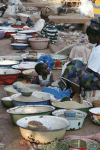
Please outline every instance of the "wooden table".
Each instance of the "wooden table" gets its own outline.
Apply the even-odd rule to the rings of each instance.
[[[45,3],[37,2],[23,2],[23,4],[22,2],[23,6],[28,7],[40,7],[40,8],[45,6],[49,6],[49,3]]]
[[[51,19],[56,23],[68,23],[72,24],[73,23],[80,24],[84,24],[88,22],[90,22],[91,18],[84,16],[80,14],[73,13],[72,15],[72,13],[68,13],[68,14],[57,16],[59,15],[49,16],[50,20]],[[38,15],[33,16],[35,17],[35,21],[38,21],[40,18],[40,16]]]

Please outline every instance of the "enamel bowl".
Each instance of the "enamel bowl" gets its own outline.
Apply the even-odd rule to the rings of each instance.
[[[14,42],[21,43],[26,43],[27,42],[27,38],[26,34],[22,34],[18,33],[16,34],[11,34],[11,43],[16,43]]]
[[[0,56],[0,60],[9,60],[18,61],[22,61],[22,56],[13,56],[10,55],[6,56]]]
[[[17,81],[20,71],[19,70],[11,69],[0,69],[0,82],[1,86],[3,84],[12,84]]]
[[[52,115],[65,118],[65,119],[69,121],[70,125],[70,126],[67,127],[66,130],[76,130],[82,128],[84,121],[85,117],[86,119],[87,114],[88,113],[77,110],[75,110],[73,111],[77,114],[73,117],[71,116],[72,117],[68,116],[70,117],[64,115],[66,114],[64,114],[66,111],[66,109],[58,109],[60,110],[56,110],[52,112]]]
[[[23,31],[18,31],[19,33],[28,35],[32,35],[37,32],[36,31],[36,30],[21,30]]]
[[[13,43],[11,44],[13,48],[13,49],[18,50],[25,50],[27,48],[28,44],[20,43]]]
[[[15,107],[14,106],[13,102],[10,97],[3,97],[1,100],[2,105],[7,108]]]
[[[89,109],[90,116],[93,123],[100,126],[100,107],[95,107],[97,108],[93,108]]]
[[[13,66],[14,65],[18,64],[19,62],[20,61],[8,60],[1,60],[0,63],[0,67],[5,67],[9,68]]]
[[[18,106],[11,108],[7,110],[7,113],[9,113],[11,117],[13,123],[16,124],[17,121],[22,118],[30,116],[41,115],[50,115],[53,113],[51,112],[55,110],[55,107],[47,105],[27,105],[25,106]]]
[[[82,111],[88,113],[89,113],[89,109],[94,106],[91,105],[93,104],[87,101],[84,100],[82,101],[88,104],[88,107],[82,108],[78,108],[76,109]],[[76,108],[67,108],[64,106],[62,107],[57,104],[62,103],[59,101],[57,102],[52,102],[52,106],[56,107],[56,109],[67,109],[65,110],[70,109],[74,109]]]
[[[69,56],[66,55],[56,54],[48,54],[48,57],[49,55],[52,59],[57,60],[65,59]]]
[[[65,134],[66,130],[66,129],[69,125],[69,123],[65,118],[54,116],[47,116],[43,115],[45,116],[39,115],[41,116],[34,116],[26,117],[21,119],[16,122],[17,126],[19,126],[19,127],[22,137],[31,142],[42,143],[44,144],[45,143],[51,142],[56,140],[57,138],[58,140],[63,138]],[[28,122],[30,122],[31,121],[38,121],[42,123],[43,125],[44,126],[48,128],[46,129],[30,129],[29,125],[28,127]]]
[[[10,38],[11,37],[11,33],[12,34],[18,33],[17,32],[16,28],[7,28],[9,29],[5,29],[5,33],[6,31],[5,36],[6,38]]]
[[[39,100],[39,101],[36,100],[32,98],[30,101],[29,98],[30,97],[25,97],[25,99],[23,95],[23,99],[16,100],[16,98],[20,96],[22,94],[20,93],[12,95],[11,96],[10,98],[13,100],[14,106],[18,106],[29,105],[50,105],[50,101],[51,97],[50,96],[51,94],[44,92],[33,92],[31,96],[32,97],[32,95],[40,99]]]

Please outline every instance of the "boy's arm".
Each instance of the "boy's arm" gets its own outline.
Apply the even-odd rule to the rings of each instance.
[[[53,75],[54,74],[51,74],[50,79],[50,83],[52,84],[54,82]]]
[[[50,83],[46,85],[46,87],[48,86],[52,86],[50,85],[54,82],[53,75],[54,74],[51,74],[50,79]]]

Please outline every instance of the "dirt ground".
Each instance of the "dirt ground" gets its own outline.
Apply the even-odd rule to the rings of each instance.
[[[6,112],[7,108],[4,108],[0,101],[0,142],[5,144],[6,146],[3,148],[0,149],[5,150],[28,150],[27,147],[23,147],[19,145],[21,139],[23,139],[20,132],[19,128],[13,124],[11,120],[10,115]],[[66,135],[82,135],[82,136],[94,134],[99,132],[100,130],[100,126],[97,126],[93,124],[92,123],[89,116],[85,119],[85,120],[82,128],[78,130],[74,131],[66,131]],[[19,53],[18,54],[19,50],[13,50],[10,44],[12,44],[11,43],[10,39],[9,39],[3,38],[5,39],[0,40],[0,54],[1,56],[8,55],[22,55],[24,53],[28,52],[33,49],[31,49],[29,46],[23,53]],[[3,97],[7,96],[6,92],[4,90],[5,85],[0,85],[0,100]],[[60,79],[61,71],[62,70],[53,70],[54,79],[58,80]],[[44,52],[45,54],[50,53],[50,50],[48,49],[44,50],[37,50],[37,52]]]

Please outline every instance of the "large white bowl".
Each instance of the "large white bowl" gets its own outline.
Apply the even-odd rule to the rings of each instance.
[[[19,34],[21,35],[15,34],[11,34],[11,37],[14,37],[16,39],[27,39],[27,38],[26,34]]]
[[[46,143],[51,142],[57,139],[62,139],[64,137],[66,130],[66,129],[69,125],[69,123],[65,118],[53,116],[33,116],[29,117],[26,117],[21,119],[16,122],[16,123],[19,127],[21,133],[23,137],[24,138],[29,141],[33,142]],[[34,129],[30,129],[28,126],[28,122],[30,121],[34,121],[32,120],[37,121],[39,121],[40,122],[49,129],[47,130],[42,130]]]
[[[13,65],[12,68],[15,69],[34,69],[36,64],[38,63],[36,62],[29,63],[25,62],[27,63],[22,63],[17,65]]]
[[[55,110],[55,107],[47,105],[27,105],[25,106],[18,106],[8,109],[7,112],[8,113],[11,115],[11,118],[14,124],[16,124],[17,121],[22,118],[30,116],[41,115],[50,115],[53,113],[51,112]]]
[[[76,118],[74,117],[70,117],[64,116],[64,111],[65,113],[66,109],[58,109],[60,110],[56,110],[51,113],[55,116],[63,115],[61,116],[65,118],[69,121],[70,125],[70,126],[67,127],[66,130],[76,130],[82,128],[85,117],[86,119],[87,113],[77,110],[73,110],[76,112],[76,115],[80,116]]]
[[[50,105],[50,101],[51,97],[52,94],[51,94],[44,92],[33,92],[31,96],[32,99],[29,100],[29,97],[27,97],[23,96],[23,99],[19,100],[21,99],[17,100],[19,99],[15,99],[20,96],[21,96],[21,93],[15,94],[10,96],[12,97],[9,97],[13,100],[14,106],[18,106],[29,105]],[[34,98],[34,100],[32,96],[35,96]],[[37,98],[38,100],[35,99],[35,97]]]
[[[10,67],[14,65],[19,63],[19,61],[9,60],[1,60],[0,63],[0,67]]]
[[[23,31],[18,31],[19,33],[29,35],[33,35],[34,32],[35,34],[36,30],[21,30]]]

